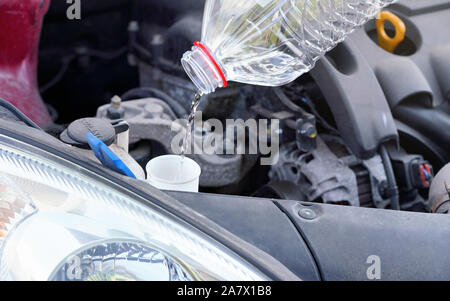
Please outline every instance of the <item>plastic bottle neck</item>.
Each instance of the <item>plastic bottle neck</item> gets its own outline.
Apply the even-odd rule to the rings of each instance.
[[[223,70],[207,48],[203,44],[196,42],[192,48],[192,50],[185,53],[181,61],[183,67],[190,78],[197,88],[204,94],[208,94],[214,92],[217,88],[226,87],[227,83],[226,76],[223,72]]]

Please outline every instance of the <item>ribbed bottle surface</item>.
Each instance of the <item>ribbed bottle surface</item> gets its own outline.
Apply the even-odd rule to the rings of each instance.
[[[380,9],[396,0],[237,0],[207,0],[204,14],[202,38],[202,43],[207,47],[229,81],[268,86],[278,86],[286,84],[312,69],[316,61],[342,41],[356,28],[376,16]]]

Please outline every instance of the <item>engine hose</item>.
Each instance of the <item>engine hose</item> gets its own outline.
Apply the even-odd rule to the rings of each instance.
[[[129,100],[141,98],[153,97],[158,98],[166,102],[171,108],[178,117],[182,118],[187,117],[188,113],[184,107],[174,99],[165,93],[157,89],[149,87],[140,87],[128,91],[123,94],[121,98],[125,101],[125,100]]]
[[[391,209],[396,210],[400,210],[399,195],[399,193],[396,181],[394,172],[388,151],[386,147],[387,146],[382,145],[380,148],[380,152],[387,178],[387,180],[389,188],[390,203]]]
[[[24,123],[29,126],[37,129],[42,130],[39,126],[28,117],[24,114],[18,109],[13,105],[5,100],[4,100],[0,98],[0,107],[2,107],[6,109],[12,113],[15,117]]]

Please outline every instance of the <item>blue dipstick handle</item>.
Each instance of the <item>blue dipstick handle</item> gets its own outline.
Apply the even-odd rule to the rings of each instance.
[[[115,171],[126,176],[137,179],[133,173],[119,157],[109,149],[107,145],[91,133],[89,132],[86,136],[87,141],[93,151],[95,155],[100,161],[104,165],[110,169]]]

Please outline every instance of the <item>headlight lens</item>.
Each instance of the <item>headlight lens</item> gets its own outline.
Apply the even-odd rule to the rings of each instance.
[[[184,268],[160,252],[138,243],[128,242],[108,242],[91,247],[68,258],[63,266],[56,271],[53,279],[58,281],[83,280],[96,280],[101,281],[124,280],[144,280],[189,281],[194,279],[185,271]]]
[[[0,154],[0,280],[268,280],[263,274],[236,254],[203,233],[166,212],[143,204],[139,201],[140,197],[127,191],[81,167],[47,153],[24,151],[19,142],[1,135]]]

